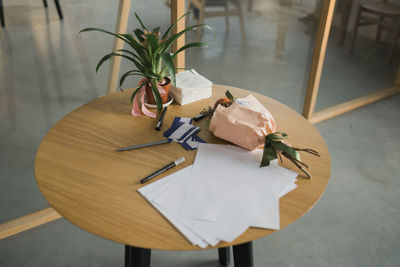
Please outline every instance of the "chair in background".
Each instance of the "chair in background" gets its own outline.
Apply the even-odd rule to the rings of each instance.
[[[396,47],[396,41],[399,34],[400,26],[400,5],[388,2],[388,0],[384,0],[380,2],[375,2],[360,4],[358,8],[352,40],[350,48],[350,52],[353,52],[354,50],[358,32],[358,28],[361,26],[374,25],[378,26],[377,30],[376,39],[377,42],[380,42],[382,30],[388,30],[393,32],[393,36],[391,41],[389,53],[388,57],[388,61],[390,61]]]
[[[243,14],[242,0],[189,0],[189,8],[194,9],[194,14],[198,24],[204,23],[204,18],[221,16],[225,16],[226,29],[229,30],[229,16],[238,16],[239,18],[240,27],[242,40],[244,44],[246,39],[245,34]],[[223,7],[225,11],[205,11],[206,7]],[[200,40],[202,32],[200,28],[197,33],[197,39]],[[232,3],[235,9],[229,9],[229,3]]]
[[[58,15],[60,20],[63,20],[63,14],[61,8],[61,7],[58,0],[54,0],[55,5],[57,10]],[[43,0],[43,2],[46,9],[48,6],[47,4],[47,0]]]
[[[5,22],[4,13],[3,4],[2,0],[0,0],[0,21],[1,27],[5,27]]]
[[[5,27],[5,18],[3,4],[3,0],[0,0],[0,21],[1,27]],[[61,7],[58,0],[54,0],[54,1],[57,11],[60,20],[64,19],[63,18],[63,14],[61,8]],[[47,0],[43,0],[44,7],[46,8],[48,7],[47,2]]]

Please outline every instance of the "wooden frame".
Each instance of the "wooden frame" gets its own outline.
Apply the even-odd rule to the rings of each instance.
[[[324,0],[323,4],[315,43],[314,50],[308,82],[307,89],[306,97],[303,110],[303,116],[309,119],[312,117],[314,111],[318,93],[319,86],[326,50],[329,35],[334,11],[335,4],[335,0]]]
[[[172,0],[171,3],[171,24],[175,22],[180,17],[185,14],[185,0]],[[185,67],[185,51],[182,51],[182,52],[178,54],[174,60],[174,62],[178,72],[184,69]],[[174,43],[172,47],[172,51],[175,52],[180,48],[184,46],[185,44],[185,34],[182,35],[182,36],[178,38],[177,42]],[[185,29],[186,21],[186,17],[184,17],[178,22],[176,27],[174,28],[172,33],[175,34]]]
[[[332,18],[334,10],[335,0],[324,0],[314,50],[307,89],[307,93],[304,105],[303,115],[313,123],[316,123],[334,117],[349,111],[390,96],[400,92],[400,70],[399,70],[393,87],[381,90],[375,93],[352,100],[315,113],[314,111],[322,69]],[[61,217],[53,208],[48,208],[43,210],[0,224],[0,239],[2,239],[21,232],[57,219]],[[116,31],[121,32],[126,31],[126,29],[131,0],[120,0],[119,5],[116,27]],[[184,13],[185,9],[185,0],[172,0],[171,7],[171,20],[174,21]],[[110,79],[108,85],[108,92],[113,92],[116,87],[116,83],[119,72],[119,61],[114,59],[110,72]],[[185,65],[185,52],[183,51],[176,59],[176,66],[183,69]],[[183,35],[174,48],[174,52],[179,47],[185,44],[185,39]],[[114,43],[114,50],[120,49],[121,43],[116,39]],[[183,29],[185,22],[183,19],[178,25],[177,30]]]
[[[118,33],[126,33],[129,13],[131,4],[131,0],[120,0],[118,9],[116,25],[115,32]],[[112,61],[111,60],[111,65],[109,75],[109,79],[107,89],[107,93],[111,93],[115,91],[117,86],[117,82],[120,68],[121,61],[121,57],[114,57]],[[121,39],[115,37],[114,41],[113,50],[114,52],[120,49],[123,49],[124,43]]]
[[[325,109],[317,112],[309,119],[311,123],[316,123],[335,117],[350,111],[361,107],[375,102],[385,98],[399,93],[399,87],[394,86],[389,88],[383,89],[373,93],[351,100],[331,107]]]
[[[37,212],[17,218],[13,220],[0,224],[0,240],[5,238],[55,220],[62,217],[52,208],[47,208]],[[131,5],[131,0],[120,0],[119,3],[115,32],[126,32],[129,13]],[[120,57],[115,57],[112,62],[110,69],[108,86],[107,89],[107,93],[115,92],[120,66]],[[185,0],[172,0],[171,11],[171,21],[174,22],[185,13]],[[185,53],[183,50],[177,57],[175,63],[178,68],[185,68]],[[113,51],[123,48],[123,41],[115,37],[113,48]],[[185,44],[185,37],[184,35],[178,39],[177,44],[172,49],[176,51]],[[182,30],[185,26],[185,19],[182,19],[178,24],[174,31],[174,32]]]
[[[312,123],[317,123],[340,115],[350,111],[372,103],[393,95],[400,93],[400,67],[393,86],[337,105],[325,109],[314,113],[322,70],[332,20],[335,4],[335,0],[324,0],[321,17],[319,24],[314,51],[305,101],[303,111],[303,116],[307,118]],[[348,13],[344,19],[343,18],[342,24],[346,24],[346,27],[342,26],[339,38],[339,45],[343,44],[348,21]],[[349,8],[349,3],[346,3],[345,7]]]
[[[47,208],[31,214],[24,216],[18,218],[7,222],[0,225],[0,239],[8,237],[21,232],[55,220],[62,217],[55,210],[51,208]]]

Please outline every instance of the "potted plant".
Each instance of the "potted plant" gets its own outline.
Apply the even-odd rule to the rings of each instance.
[[[132,92],[131,101],[133,104],[132,115],[140,115],[140,108],[145,115],[150,116],[146,113],[154,114],[149,117],[155,117],[155,114],[148,111],[144,105],[144,97],[146,94],[148,103],[156,105],[159,113],[162,110],[163,104],[167,102],[169,89],[171,85],[175,86],[175,76],[176,68],[173,60],[179,53],[189,48],[196,47],[209,47],[205,42],[195,42],[189,43],[178,49],[175,53],[171,53],[171,47],[177,40],[181,36],[185,33],[200,27],[206,28],[213,32],[212,28],[204,24],[193,25],[175,34],[172,31],[179,21],[190,13],[184,14],[161,35],[159,27],[150,30],[146,28],[139,16],[135,13],[136,18],[141,26],[133,31],[133,33],[120,34],[111,32],[100,28],[86,28],[80,31],[80,33],[84,32],[95,31],[106,33],[122,40],[128,45],[127,49],[122,49],[105,55],[97,64],[96,73],[102,64],[113,57],[118,56],[122,57],[130,61],[135,68],[123,74],[120,79],[119,84],[121,87],[126,78],[132,75],[142,76],[137,88]]]

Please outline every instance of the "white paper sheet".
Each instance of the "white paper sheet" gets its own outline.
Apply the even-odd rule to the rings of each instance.
[[[154,198],[163,192],[165,192],[169,187],[173,185],[176,180],[181,178],[185,176],[187,172],[191,169],[191,166],[183,169],[159,180],[138,189],[139,193],[141,193],[161,214],[172,224],[177,228],[186,239],[194,245],[197,245],[203,248],[207,247],[209,244],[204,239],[187,227],[180,222],[177,215],[171,212],[166,208],[157,204],[153,200]]]
[[[188,172],[190,171],[191,166],[171,175],[139,189],[139,192],[155,206],[159,209],[162,209],[160,211],[171,223],[178,222],[178,226],[174,225],[184,236],[188,236],[187,230],[189,230],[195,234],[202,237],[207,243],[213,246],[217,244],[222,240],[227,242],[231,242],[249,227],[245,225],[229,225],[218,223],[180,218],[177,217],[180,211],[189,178]],[[196,238],[190,238],[190,234],[187,238],[193,243]],[[182,232],[180,228],[184,228]]]
[[[192,165],[164,178],[149,184],[137,190],[169,221],[194,245],[204,248],[210,245],[214,246],[222,240],[227,242],[231,242],[244,232],[250,225],[242,222],[222,220],[223,222],[200,218],[190,218],[180,216],[181,211],[183,204],[187,202],[188,193],[187,191],[189,183],[191,179]],[[297,187],[295,184],[297,173],[278,166],[276,161],[272,161],[271,166],[262,169],[268,169],[267,173],[275,173],[278,175],[274,194],[276,199]],[[261,169],[258,167],[262,151],[250,152],[246,150],[247,154],[243,160],[241,160],[239,165],[252,166],[252,169]],[[221,152],[227,152],[226,149],[235,154],[239,151],[243,152],[242,149],[233,146],[209,145],[207,146],[217,146],[216,149],[222,148]],[[255,183],[260,190],[259,184],[263,185],[267,184],[259,179],[248,180],[255,177],[248,176],[244,181]],[[212,167],[213,170],[220,167],[221,161],[217,160]],[[218,202],[213,205],[207,207],[214,209],[225,202]],[[261,212],[256,213],[266,214],[269,211],[262,206]],[[202,174],[204,180],[210,179],[204,171]],[[224,197],[223,193],[224,188],[219,187],[221,197]],[[236,212],[240,212],[241,208],[245,207],[240,206]],[[279,226],[279,209],[278,211],[278,228]],[[261,177],[265,179],[265,171]],[[242,191],[250,186],[239,189]],[[261,192],[268,194],[265,190]],[[204,206],[208,204],[203,202]],[[228,185],[233,182],[229,181]]]
[[[233,240],[247,229],[248,225],[225,224],[218,222],[210,222],[202,220],[196,220],[185,218],[180,217],[179,220],[182,224],[186,226],[204,238],[208,242],[212,245],[216,244],[222,240],[227,242],[231,242]],[[159,195],[152,200],[161,206],[166,207],[176,216],[178,216],[180,212],[182,204],[183,204],[187,186],[190,179],[190,176],[182,177],[178,182],[174,183],[170,188]]]
[[[298,180],[295,178],[299,175],[297,173],[288,169],[279,166],[278,170],[279,184],[279,198],[283,197],[285,195],[291,191],[297,188],[297,185],[294,183]]]
[[[236,146],[228,145],[200,144],[192,170],[189,183],[180,215],[184,218],[199,219],[214,222],[221,222],[229,224],[247,225],[255,227],[274,229],[279,229],[279,198],[277,170],[277,166],[270,166],[267,168],[259,168],[259,164],[262,155],[262,151],[248,151]]]

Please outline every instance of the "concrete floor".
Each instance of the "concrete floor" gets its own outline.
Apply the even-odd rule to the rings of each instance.
[[[46,13],[40,0],[5,1],[7,28],[0,30],[0,223],[48,207],[36,186],[33,171],[35,152],[43,137],[53,124],[73,109],[105,92],[108,70],[107,65],[96,75],[93,68],[100,57],[111,49],[112,39],[100,34],[75,35],[82,27],[97,26],[113,30],[117,4],[107,0],[62,0],[65,21],[59,23],[53,2],[49,0],[49,9]],[[397,120],[400,113],[400,96],[396,96],[316,125],[326,140],[331,153],[332,163],[331,180],[323,197],[311,211],[291,226],[271,236],[255,241],[254,248],[255,266],[400,266],[400,179],[400,153],[400,125]],[[242,45],[237,19],[232,17],[230,31],[226,33],[223,17],[205,21],[217,31],[217,41],[210,40],[210,50],[193,50],[187,54],[187,66],[194,68],[214,82],[231,85],[259,92],[283,102],[298,111],[302,109],[314,37],[309,28],[298,20],[307,13],[307,9],[284,9],[276,5],[263,6],[261,1],[256,1],[256,12],[246,13],[247,45]],[[62,219],[0,241],[0,266],[123,266],[123,246],[92,235]],[[361,38],[354,55],[347,53],[348,46],[336,47],[334,30],[328,48],[317,106],[321,109],[391,85],[397,70],[397,64],[388,65],[384,62],[388,47]],[[218,266],[216,250],[197,252],[175,252],[153,251],[152,266]],[[168,25],[169,14],[162,1],[143,1],[133,1],[135,9],[150,26]],[[282,33],[286,36],[285,47],[276,44]],[[129,23],[129,29],[137,26],[132,18]],[[281,58],[276,56],[277,49],[283,53]],[[124,62],[122,70],[130,69]]]

